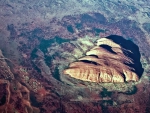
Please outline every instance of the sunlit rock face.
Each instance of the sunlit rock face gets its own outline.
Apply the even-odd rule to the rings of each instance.
[[[138,81],[143,71],[143,69],[140,62],[140,54],[138,48],[133,42],[126,40],[119,36],[111,35],[113,36],[111,36],[104,38],[100,38],[97,42],[96,46],[87,52],[86,51],[86,56],[83,57],[77,60],[79,61],[75,62],[74,62],[69,65],[69,68],[64,70],[64,74],[71,76],[71,77],[85,81],[96,82],[117,82],[134,81]]]

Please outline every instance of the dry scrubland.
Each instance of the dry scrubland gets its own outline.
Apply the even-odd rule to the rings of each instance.
[[[149,37],[150,25],[150,6],[149,2],[145,0],[141,1],[136,0],[132,1],[124,0],[120,1],[116,0],[68,0],[69,1],[61,0],[31,0],[13,0],[13,2],[9,0],[0,0],[0,49],[3,53],[0,53],[0,112],[7,112],[11,113],[15,112],[20,113],[20,112],[33,113],[85,113],[110,113],[108,112],[117,113],[137,113],[135,112],[144,113],[150,113],[149,107],[150,103],[149,97],[150,89],[149,91],[150,73],[150,41]],[[95,46],[97,40],[101,37],[106,37],[113,34],[121,36],[128,40],[132,41],[139,47],[139,51],[141,55],[140,60],[144,71],[138,82],[110,83],[96,83],[78,80],[63,74],[63,70],[68,68],[70,64],[85,56],[87,52]]]

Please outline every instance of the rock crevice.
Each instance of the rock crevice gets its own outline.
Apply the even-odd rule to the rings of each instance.
[[[83,57],[77,60],[79,61],[75,62],[74,62],[70,64],[69,68],[64,70],[64,74],[66,74],[74,78],[79,79],[84,81],[95,82],[117,82],[134,81],[138,81],[143,71],[143,69],[140,62],[140,54],[137,46],[132,42],[132,43],[127,40],[126,40],[119,36],[111,35],[113,36],[111,36],[104,38],[100,38],[97,42],[96,46],[86,53],[86,56]],[[118,39],[118,40],[116,39],[117,37]]]

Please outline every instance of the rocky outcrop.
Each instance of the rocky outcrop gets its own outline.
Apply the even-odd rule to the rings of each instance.
[[[86,52],[86,56],[79,59],[78,58],[79,61],[71,63],[69,67],[69,69],[65,69],[64,72],[64,74],[66,74],[74,78],[79,79],[84,81],[97,82],[117,82],[134,81],[138,81],[141,74],[142,66],[141,68],[139,52],[137,46],[134,44],[130,42],[130,43],[126,40],[121,37],[117,43],[115,36],[111,36],[113,37],[102,38],[98,40],[97,41],[97,45],[90,50],[91,51]],[[128,47],[132,46],[129,44],[132,44],[133,49],[132,47],[131,49]]]

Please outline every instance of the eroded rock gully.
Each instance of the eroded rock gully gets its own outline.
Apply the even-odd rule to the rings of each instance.
[[[123,38],[124,37],[113,35],[110,36],[105,38],[100,38],[97,42],[96,46],[91,49],[89,50],[91,51],[86,52],[86,56],[85,56],[81,58],[77,60],[79,61],[74,62],[69,65],[69,68],[64,70],[64,74],[66,74],[74,78],[79,79],[84,81],[97,82],[117,82],[134,81],[138,81],[141,75],[142,75],[143,69],[140,62],[140,55],[138,47],[132,42]]]
[[[27,87],[23,85],[15,78],[13,72],[12,74],[11,70],[6,61],[7,60],[11,62],[10,60],[4,57],[1,50],[0,51],[0,113],[11,113],[15,112],[20,113],[33,113],[34,110],[37,113],[39,113],[39,109],[32,106],[30,102],[30,91]],[[19,74],[22,76],[23,76],[23,74]]]

